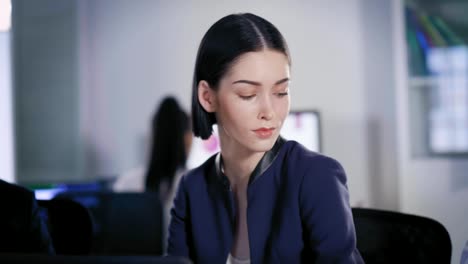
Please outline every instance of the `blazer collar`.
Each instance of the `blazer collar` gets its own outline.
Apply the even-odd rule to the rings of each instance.
[[[253,171],[249,179],[249,185],[262,175],[270,166],[273,162],[277,156],[281,147],[281,146],[287,141],[280,136],[277,140],[274,145],[270,150],[266,152],[257,165]],[[230,189],[230,185],[229,180],[226,175],[222,171],[222,160],[221,153],[217,153],[215,160],[215,170],[217,177],[221,182],[222,184]]]

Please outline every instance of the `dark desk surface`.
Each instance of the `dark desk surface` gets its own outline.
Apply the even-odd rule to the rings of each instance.
[[[5,264],[29,263],[40,264],[56,264],[60,263],[73,264],[190,264],[191,262],[185,258],[171,257],[145,256],[62,256],[35,255],[13,254],[0,254],[0,263]]]

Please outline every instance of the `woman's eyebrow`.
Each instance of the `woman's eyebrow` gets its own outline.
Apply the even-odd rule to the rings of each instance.
[[[245,80],[239,80],[235,81],[231,84],[243,83],[252,85],[257,86],[261,86],[261,83],[253,81]]]
[[[289,78],[286,78],[282,79],[276,82],[275,85],[277,85],[290,81],[290,79]]]
[[[252,85],[257,86],[261,86],[261,83],[259,82],[247,80],[239,80],[235,81],[231,84],[243,83]],[[286,78],[282,79],[276,82],[275,85],[277,85],[281,84],[290,80],[289,78]]]

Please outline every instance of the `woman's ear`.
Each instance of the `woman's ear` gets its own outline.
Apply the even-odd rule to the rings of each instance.
[[[215,92],[209,85],[205,80],[201,80],[198,84],[198,99],[201,105],[204,109],[207,112],[212,113],[216,111],[216,105],[217,105]]]

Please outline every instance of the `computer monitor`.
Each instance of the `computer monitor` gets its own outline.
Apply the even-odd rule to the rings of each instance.
[[[61,193],[66,192],[93,191],[102,191],[107,190],[107,180],[97,180],[93,181],[82,182],[70,183],[57,183],[37,185],[33,184],[26,186],[34,190],[35,195],[36,199],[41,200],[49,200],[53,198]]]
[[[67,190],[67,189],[65,186],[61,185],[56,185],[58,186],[54,186],[41,188],[34,189],[35,197],[36,199],[41,200],[49,200],[53,199],[56,195]]]
[[[321,136],[320,113],[315,110],[305,110],[301,111],[291,111],[285,120],[280,134],[284,138],[290,140],[294,140],[300,143],[310,150],[317,152],[321,152]],[[194,168],[200,165],[215,153],[219,152],[220,145],[217,127],[215,124],[213,128],[214,134],[207,140],[202,140],[199,138],[194,138],[190,154],[187,161],[187,166],[189,169]]]
[[[320,113],[315,110],[308,110],[304,111],[291,111],[285,121],[282,128],[281,135],[286,139],[290,140],[294,140],[300,143],[305,146],[309,150],[317,152],[321,152],[321,128]]]

